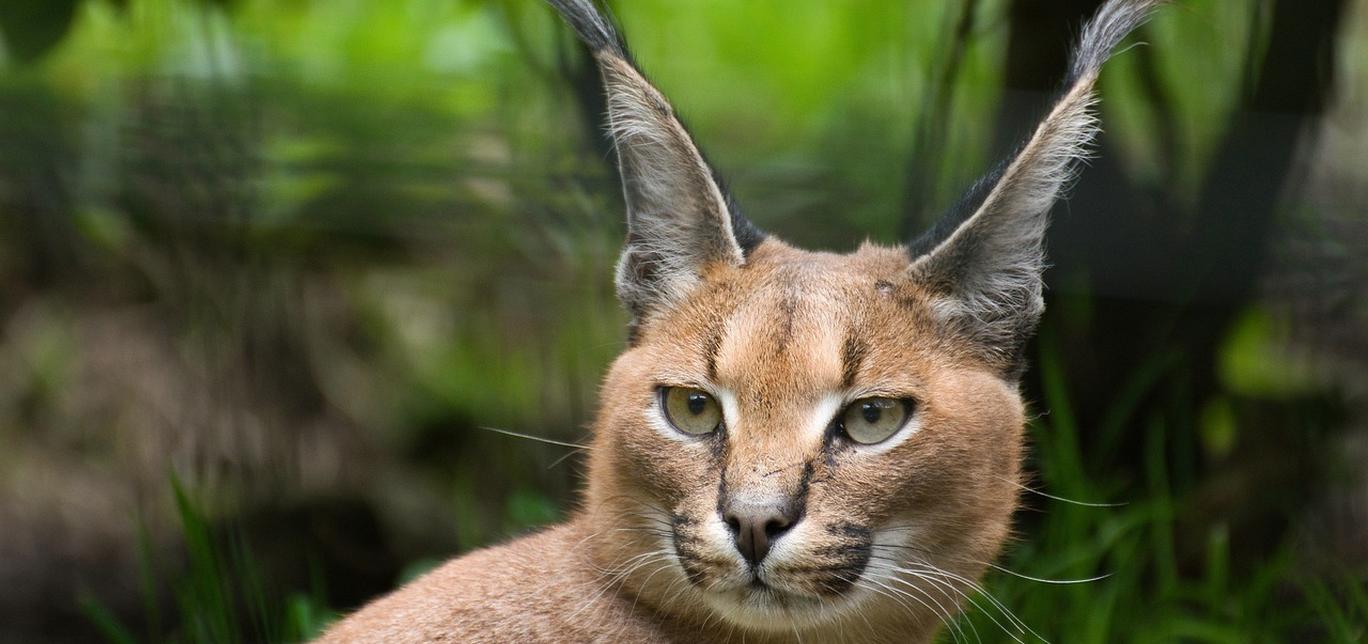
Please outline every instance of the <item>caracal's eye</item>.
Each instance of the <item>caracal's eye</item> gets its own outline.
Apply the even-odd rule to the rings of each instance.
[[[912,405],[911,401],[876,397],[857,400],[846,407],[839,420],[840,427],[847,437],[859,444],[873,444],[881,442],[889,438],[904,426],[909,418]]]
[[[682,387],[661,387],[660,392],[661,406],[667,419],[672,426],[683,433],[691,435],[702,435],[711,433],[718,429],[722,420],[722,410],[716,399],[707,393],[697,389]]]

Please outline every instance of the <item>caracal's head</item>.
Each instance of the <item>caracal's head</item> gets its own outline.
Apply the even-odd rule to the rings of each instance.
[[[606,377],[591,455],[587,514],[595,533],[585,542],[607,579],[659,611],[742,630],[769,631],[898,623],[927,630],[952,612],[1004,542],[1016,503],[1024,417],[1017,386],[1022,350],[1042,312],[1042,241],[1048,211],[1095,131],[1092,88],[1103,61],[1126,34],[1143,21],[1156,2],[1114,0],[1085,29],[1061,97],[1017,152],[976,185],[941,223],[905,247],[864,246],[846,255],[798,250],[760,231],[740,216],[667,102],[630,61],[614,28],[585,0],[551,0],[593,52],[602,73],[628,210],[628,237],[616,276],[619,295],[633,316],[630,344]]]

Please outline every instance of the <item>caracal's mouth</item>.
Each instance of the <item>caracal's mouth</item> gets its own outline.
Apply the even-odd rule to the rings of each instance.
[[[806,607],[813,607],[820,606],[823,598],[780,589],[765,583],[757,577],[751,584],[745,587],[733,590],[730,595],[740,604],[752,607],[768,609],[773,608],[791,610]]]
[[[829,622],[847,610],[854,600],[856,584],[837,594],[817,594],[787,587],[782,578],[775,578],[752,571],[748,580],[740,579],[726,586],[704,590],[705,602],[724,619],[742,626],[764,630],[787,631],[795,627],[809,627]]]

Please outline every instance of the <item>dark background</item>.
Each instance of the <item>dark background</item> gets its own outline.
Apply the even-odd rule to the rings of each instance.
[[[600,127],[602,104],[594,70],[544,5],[533,0],[0,0],[0,641],[257,641],[307,638],[331,618],[446,558],[556,520],[572,510],[582,459],[571,450],[481,430],[493,427],[569,442],[585,440],[603,368],[623,346],[625,318],[612,298],[611,271],[621,235],[621,202]],[[1037,490],[1092,506],[1027,493],[1003,568],[1036,578],[1102,580],[1065,586],[995,572],[975,613],[942,638],[1001,640],[1200,642],[1360,641],[1368,630],[1368,159],[1368,4],[1360,0],[1186,0],[1166,9],[1106,71],[1101,87],[1105,136],[1050,231],[1049,305],[1023,386],[1033,404],[1030,465]],[[927,223],[1041,116],[1064,71],[1069,41],[1100,1],[754,2],[640,0],[613,4],[642,65],[676,104],[752,219],[778,236],[813,249],[851,250],[865,237],[890,244]]]

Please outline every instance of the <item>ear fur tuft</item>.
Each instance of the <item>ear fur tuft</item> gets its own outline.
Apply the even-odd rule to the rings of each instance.
[[[912,260],[910,275],[934,294],[937,315],[955,330],[972,339],[986,357],[1007,371],[1019,368],[1022,348],[1033,332],[1043,310],[1044,237],[1050,209],[1076,173],[1100,127],[1093,109],[1097,101],[1094,88],[1103,64],[1129,33],[1141,26],[1164,0],[1109,0],[1083,29],[1061,96],[1029,138],[1012,155],[973,186],[955,209],[908,247]]]
[[[653,312],[673,305],[693,288],[706,265],[717,262],[740,266],[749,250],[763,240],[764,235],[739,214],[670,104],[633,63],[618,31],[590,0],[548,0],[591,50],[599,68],[607,97],[608,129],[616,150],[627,209],[628,235],[617,270],[617,289],[619,297],[634,316],[634,325]]]
[[[601,14],[590,0],[548,0],[549,4],[561,15],[564,20],[576,33],[580,40],[586,44],[593,52],[608,51],[622,58],[627,58],[625,44],[614,25]]]

